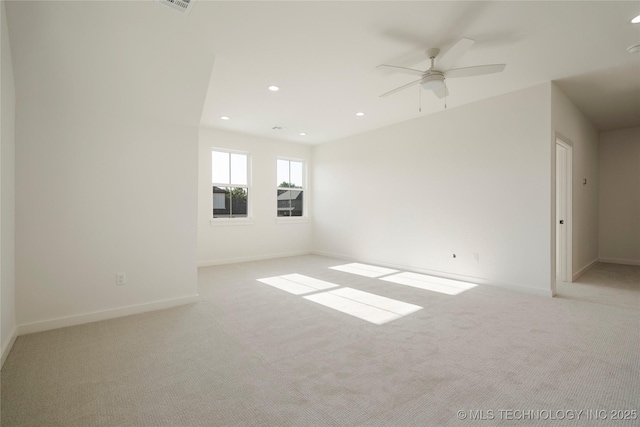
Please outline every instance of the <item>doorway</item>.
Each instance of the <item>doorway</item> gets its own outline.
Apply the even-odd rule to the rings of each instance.
[[[572,168],[572,147],[560,139],[556,139],[556,222],[556,280],[564,282],[572,282]]]

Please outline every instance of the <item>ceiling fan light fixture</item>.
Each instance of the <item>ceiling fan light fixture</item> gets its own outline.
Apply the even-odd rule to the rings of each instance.
[[[444,87],[444,76],[441,74],[431,74],[424,77],[421,81],[421,86],[426,90],[435,90]]]

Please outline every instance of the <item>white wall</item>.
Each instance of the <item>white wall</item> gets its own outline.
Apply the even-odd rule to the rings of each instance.
[[[189,302],[197,297],[196,245],[198,125],[214,57],[202,46],[183,46],[176,34],[200,30],[186,17],[154,2],[21,2],[8,5],[16,83],[16,292],[19,334]],[[146,12],[155,27],[140,31],[136,16]],[[125,272],[128,284],[116,287],[115,274]]]
[[[341,256],[409,269],[466,278],[471,281],[509,287],[543,295],[551,295],[550,240],[551,179],[550,108],[550,83],[534,87],[313,147],[314,248],[316,252]],[[479,253],[479,262],[474,261],[473,253]]]
[[[640,127],[601,133],[599,145],[600,167],[600,222],[599,259],[603,261],[636,265],[640,265]]]
[[[0,291],[0,340],[2,355],[0,366],[6,358],[16,334],[15,291],[15,92],[11,54],[11,49],[7,27],[5,4],[3,0],[0,7],[0,42],[1,58],[0,79],[1,83],[0,92],[0,173],[1,192],[0,205],[0,278],[1,282]]]
[[[552,138],[558,137],[573,147],[572,207],[573,216],[572,221],[572,269],[574,280],[592,264],[598,260],[598,196],[599,192],[598,177],[598,131],[586,117],[564,94],[556,85],[552,83],[552,99],[551,103],[552,119]],[[552,166],[552,174],[555,180],[555,170]],[[587,179],[587,185],[583,184],[583,179]],[[555,240],[555,226],[552,230]],[[555,147],[552,154],[555,160]],[[555,195],[555,186],[552,190]],[[555,256],[552,264],[555,265]]]
[[[200,129],[198,235],[198,264],[202,266],[308,253],[311,246],[311,223],[309,219],[276,219],[276,180],[276,161],[278,157],[284,157],[305,160],[309,172],[306,176],[310,177],[310,146],[273,140],[236,133],[206,128]],[[250,153],[252,166],[252,185],[250,191],[250,201],[253,219],[246,225],[212,224],[211,149],[214,147],[242,151]],[[307,196],[307,211],[311,208],[312,201]],[[308,178],[307,187],[307,195],[312,184]]]

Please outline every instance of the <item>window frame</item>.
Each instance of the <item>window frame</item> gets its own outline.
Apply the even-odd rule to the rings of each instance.
[[[211,191],[214,187],[237,188],[244,188],[247,192],[247,217],[213,217],[213,191],[210,192],[210,225],[246,225],[253,224],[253,220],[252,209],[253,205],[252,200],[252,160],[251,153],[244,151],[218,147],[211,147],[210,151],[211,159],[211,167],[210,171],[211,181]],[[246,185],[241,185],[229,183],[213,183],[213,151],[223,153],[228,153],[230,162],[229,167],[230,182],[231,180],[231,154],[246,155]]]
[[[283,156],[278,156],[276,159],[276,187],[275,214],[277,223],[287,223],[308,222],[308,173],[307,160],[303,159]],[[278,209],[277,190],[292,189],[291,187],[281,187],[278,179],[278,162],[280,160],[289,162],[289,181],[291,178],[291,162],[298,162],[302,164],[302,187],[293,189],[302,191],[303,195],[302,212],[302,216],[278,216]]]

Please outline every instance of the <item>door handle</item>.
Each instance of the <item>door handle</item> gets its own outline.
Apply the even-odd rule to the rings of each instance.
[[[559,222],[562,226],[564,224],[564,220],[560,220]]]

